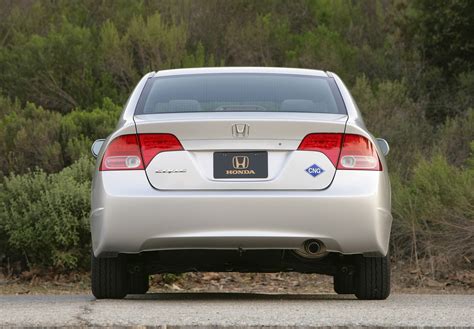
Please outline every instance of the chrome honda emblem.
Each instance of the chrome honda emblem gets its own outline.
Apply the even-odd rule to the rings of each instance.
[[[232,160],[233,168],[236,169],[247,169],[249,166],[249,157],[245,156],[234,156]]]
[[[232,127],[232,133],[235,138],[244,138],[248,136],[249,134],[249,125],[247,124],[234,124]]]

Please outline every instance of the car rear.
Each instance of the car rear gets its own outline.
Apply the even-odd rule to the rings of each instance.
[[[292,270],[332,274],[344,267],[355,268],[354,257],[364,256],[386,259],[391,224],[389,183],[383,156],[373,138],[351,113],[337,79],[321,71],[264,69],[203,69],[199,70],[172,70],[150,75],[140,82],[127,107],[117,130],[107,139],[98,158],[98,168],[94,179],[91,217],[94,259],[129,259],[141,265],[144,273],[194,270],[285,271]],[[180,255],[198,253],[197,259],[186,257],[187,261],[178,261]],[[275,262],[260,266],[263,258],[273,259],[275,254]],[[337,261],[337,255],[346,255],[346,263]],[[209,257],[220,261],[209,267]],[[147,261],[136,261],[144,256]]]

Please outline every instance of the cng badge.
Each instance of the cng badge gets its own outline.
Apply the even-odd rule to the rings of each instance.
[[[305,170],[307,173],[314,177],[316,177],[324,172],[324,170],[315,164],[312,165],[306,169]]]

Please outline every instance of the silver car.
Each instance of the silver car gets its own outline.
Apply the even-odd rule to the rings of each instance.
[[[149,73],[142,78],[129,98],[115,131],[105,140],[95,141],[92,151],[98,160],[93,183],[91,220],[92,242],[92,292],[98,298],[122,298],[128,294],[146,293],[150,274],[201,271],[272,272],[289,271],[333,275],[335,292],[342,294],[354,294],[360,299],[386,299],[390,292],[389,241],[392,220],[390,182],[384,157],[388,152],[388,144],[383,140],[374,138],[367,130],[355,103],[346,87],[336,74],[317,70],[278,68],[207,68],[168,70]]]

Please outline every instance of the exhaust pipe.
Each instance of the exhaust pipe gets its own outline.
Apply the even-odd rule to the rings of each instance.
[[[311,239],[304,242],[302,248],[295,250],[296,253],[301,256],[307,258],[319,258],[323,257],[327,255],[326,247],[323,242],[313,239]]]
[[[313,255],[318,254],[321,250],[322,248],[320,242],[316,240],[310,240],[305,242],[304,247],[305,252],[311,255]]]

